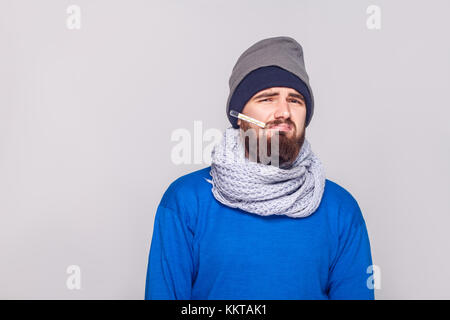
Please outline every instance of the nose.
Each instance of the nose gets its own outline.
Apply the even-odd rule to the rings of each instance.
[[[290,108],[288,103],[286,102],[288,101],[282,101],[278,103],[276,111],[274,115],[275,119],[281,119],[279,120],[288,119],[290,116]]]

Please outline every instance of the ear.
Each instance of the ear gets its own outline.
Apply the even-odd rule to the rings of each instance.
[[[237,123],[240,127],[241,123],[241,119],[237,119]]]

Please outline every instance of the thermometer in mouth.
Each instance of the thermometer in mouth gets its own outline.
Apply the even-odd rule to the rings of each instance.
[[[265,123],[261,121],[255,119],[245,115],[234,110],[230,110],[230,115],[232,116],[240,119],[254,124],[262,128],[265,128]]]

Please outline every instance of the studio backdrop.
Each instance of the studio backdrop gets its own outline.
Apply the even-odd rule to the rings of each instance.
[[[374,266],[376,299],[449,299],[450,226],[450,110],[448,100],[450,85],[450,43],[448,39],[450,2],[446,0],[417,1],[395,0],[292,1],[182,0],[159,1],[53,0],[1,0],[0,8],[0,299],[143,299],[149,252],[156,209],[165,189],[179,176],[210,166],[210,151],[218,135],[230,125],[225,112],[229,90],[228,81],[233,65],[244,50],[261,39],[278,36],[289,36],[301,43],[315,101],[314,116],[305,133],[325,167],[326,176],[348,190],[358,202],[367,225]]]

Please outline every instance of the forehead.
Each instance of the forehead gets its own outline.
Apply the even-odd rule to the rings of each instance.
[[[285,92],[289,94],[289,93],[293,93],[300,94],[298,91],[292,88],[284,87],[273,87],[265,89],[264,89],[256,93],[255,96],[256,94],[267,93],[280,93],[284,91]]]

